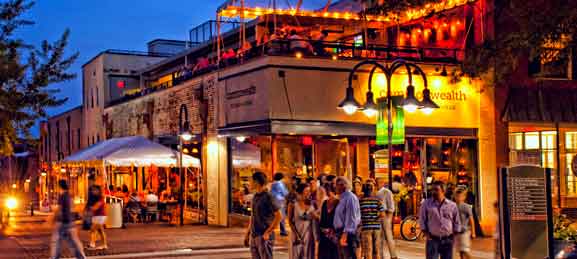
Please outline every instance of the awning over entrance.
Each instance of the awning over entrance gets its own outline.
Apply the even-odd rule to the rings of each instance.
[[[264,135],[274,134],[287,135],[293,135],[346,136],[375,137],[376,131],[375,124],[368,124],[344,122],[308,121],[286,120],[268,120],[264,121],[249,122],[240,124],[234,124],[218,129],[218,134],[225,136],[248,136],[261,134]],[[415,127],[407,127],[405,130],[407,136],[425,136],[434,137],[438,136],[445,137],[450,136],[472,138],[477,138],[477,129],[461,128],[437,128]]]
[[[535,88],[510,88],[505,107],[502,114],[502,120],[512,122],[577,122],[577,89],[567,89]]]
[[[90,163],[99,162],[103,162],[108,165],[119,166],[136,166],[140,167],[153,165],[163,167],[177,166],[178,158],[178,152],[140,136],[130,136],[132,137],[115,138],[104,141],[82,150],[62,160],[64,164]],[[198,159],[187,155],[183,155],[183,166],[188,167],[200,167],[200,163]]]

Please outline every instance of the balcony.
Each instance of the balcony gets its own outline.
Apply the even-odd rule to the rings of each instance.
[[[260,57],[267,56],[275,56],[292,57],[296,59],[361,60],[369,59],[385,61],[391,61],[400,58],[420,63],[439,64],[457,64],[463,60],[466,52],[462,49],[403,47],[372,44],[365,47],[356,43],[330,41],[296,40],[273,40],[259,46],[255,44],[244,49],[230,50],[223,50],[220,61],[215,57],[209,58],[205,57],[200,59],[200,62],[178,69],[170,74],[164,75],[165,79],[150,83],[143,89],[127,93],[121,98],[110,104],[110,106],[137,98],[158,91],[176,86],[194,78],[216,71],[236,66],[240,66]]]

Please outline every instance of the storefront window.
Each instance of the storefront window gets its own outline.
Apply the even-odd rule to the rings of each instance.
[[[233,213],[250,215],[250,205],[254,191],[251,189],[250,180],[253,173],[257,171],[261,171],[267,174],[268,180],[272,179],[271,152],[271,137],[265,136],[245,138],[242,142],[234,138],[230,138],[231,160],[232,164],[231,177],[231,209]]]
[[[566,159],[566,169],[565,173],[566,181],[566,192],[567,196],[577,196],[577,177],[575,176],[575,172],[573,172],[572,165],[572,161],[575,155],[577,155],[577,132],[565,132],[565,137]]]
[[[533,163],[540,164],[542,167],[556,169],[557,131],[534,131],[536,132],[514,133],[510,133],[509,138],[510,158],[511,164],[520,164]]]
[[[350,150],[348,147],[348,142],[346,138],[344,139],[321,139],[317,140],[315,144],[315,148],[317,172],[322,172],[326,174],[330,174],[334,175],[341,176],[347,175],[347,169],[349,165],[348,161],[350,161]]]
[[[539,149],[540,145],[539,144],[539,132],[528,132],[530,133],[525,133],[525,145],[524,149]]]
[[[511,150],[522,150],[523,148],[523,133],[511,133],[509,137],[509,146]]]

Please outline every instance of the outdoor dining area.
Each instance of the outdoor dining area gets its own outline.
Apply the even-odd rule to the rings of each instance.
[[[72,194],[75,198],[75,205],[79,211],[83,209],[89,187],[94,184],[101,186],[104,191],[108,214],[107,226],[112,228],[126,227],[126,223],[152,223],[156,222],[172,224],[178,224],[182,214],[187,222],[201,222],[203,203],[203,186],[199,159],[182,153],[182,171],[179,165],[180,154],[176,151],[140,136],[133,136],[110,139],[96,144],[65,158],[57,166],[61,169],[56,171],[58,178],[67,178],[75,187]],[[181,199],[180,188],[184,188]],[[186,174],[181,178],[180,173]]]

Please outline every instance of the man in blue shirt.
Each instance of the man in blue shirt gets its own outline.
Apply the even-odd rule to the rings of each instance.
[[[339,241],[339,252],[342,259],[357,259],[355,251],[359,244],[357,236],[357,230],[361,220],[360,207],[358,198],[350,191],[351,186],[347,178],[341,176],[336,179],[336,192],[339,196],[339,203],[335,209],[335,214],[333,224],[340,236]]]
[[[278,171],[274,176],[274,181],[271,185],[271,191],[270,191],[278,205],[282,214],[282,218],[280,222],[280,236],[288,236],[285,225],[286,211],[285,201],[288,194],[288,190],[285,184],[282,180],[284,179],[284,174]]]

